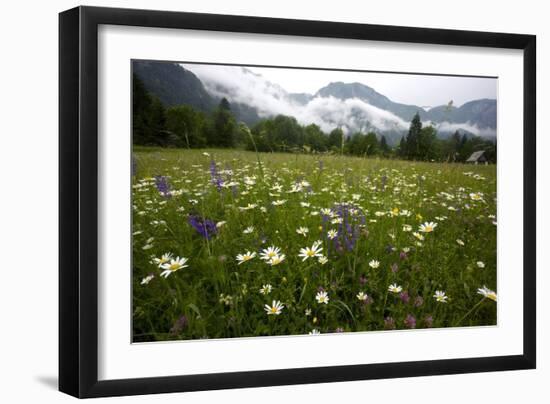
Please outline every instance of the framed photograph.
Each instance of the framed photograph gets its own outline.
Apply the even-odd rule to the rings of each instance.
[[[433,375],[535,368],[535,248],[536,36],[526,35],[158,11],[80,7],[60,13],[59,73],[60,81],[60,149],[59,390],[79,398]]]

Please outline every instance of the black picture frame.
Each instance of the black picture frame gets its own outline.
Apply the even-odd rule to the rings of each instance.
[[[283,385],[495,371],[535,368],[536,364],[536,78],[536,37],[531,35],[401,27],[317,21],[110,8],[78,7],[59,14],[59,258],[59,390],[79,398]],[[506,356],[290,369],[98,381],[98,375],[98,92],[98,28],[100,24],[317,37],[378,41],[518,49],[523,51],[524,68],[523,85],[523,171],[523,252],[523,355]]]

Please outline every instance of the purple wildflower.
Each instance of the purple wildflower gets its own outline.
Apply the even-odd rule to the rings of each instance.
[[[384,320],[384,329],[388,330],[392,330],[396,328],[395,320],[391,317],[385,317]]]
[[[424,324],[427,328],[431,328],[433,325],[433,317],[431,316],[427,316],[424,320]]]
[[[410,300],[410,297],[408,291],[404,291],[400,293],[399,296],[401,300],[404,304],[408,304]]]
[[[406,319],[405,317],[404,323],[405,327],[412,329],[416,328],[416,321],[415,317],[411,314],[407,314]]]
[[[341,327],[339,327],[335,329],[335,332],[338,333],[343,333],[344,331],[345,330]]]
[[[400,259],[403,260],[407,259],[407,257],[408,257],[406,252],[402,251],[400,253]]]
[[[155,176],[155,184],[157,189],[162,196],[166,198],[170,198],[171,197],[170,186],[168,181],[168,177],[164,176]]]
[[[210,163],[210,169],[211,181],[217,188],[219,192],[221,190],[224,183],[224,182],[220,174],[218,173],[215,161],[212,159]]]
[[[175,334],[179,334],[187,327],[188,321],[186,316],[182,314],[182,316],[178,318],[170,330],[170,333]]]
[[[398,269],[398,265],[395,263],[393,263],[390,268],[391,268],[392,273],[397,273]]]
[[[189,224],[205,239],[210,240],[217,232],[217,228],[215,222],[209,219],[204,219],[196,215],[190,215],[188,219]]]
[[[343,204],[337,204],[333,209],[337,216],[342,219],[342,223],[339,224],[338,229],[338,237],[333,239],[333,242],[337,251],[343,252],[344,248],[349,251],[353,250],[361,231],[361,225],[364,225],[366,220],[361,208],[345,203]]]
[[[424,301],[422,297],[421,296],[417,296],[414,301],[414,305],[415,307],[419,307],[422,306]]]
[[[367,277],[365,275],[361,275],[359,278],[359,283],[362,287],[363,286],[367,283]]]

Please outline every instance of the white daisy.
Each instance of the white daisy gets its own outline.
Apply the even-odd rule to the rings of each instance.
[[[238,254],[236,257],[237,262],[238,260],[238,265],[239,265],[254,258],[256,256],[256,252],[252,252],[248,251],[244,254]]]
[[[497,295],[494,291],[489,289],[485,286],[482,286],[484,287],[478,289],[477,293],[482,295],[486,298],[490,299],[496,302],[497,300]]]
[[[362,292],[360,292],[356,295],[357,299],[364,302],[365,301],[368,299],[368,295],[365,293],[361,291]]]
[[[187,263],[188,259],[184,257],[176,257],[175,259],[171,259],[169,263],[164,263],[159,267],[165,270],[159,275],[166,278],[171,274],[174,272],[178,271],[180,269],[188,267]]]
[[[305,227],[298,227],[300,228],[296,229],[296,233],[297,233],[304,236],[305,237],[309,231],[309,229]]]
[[[309,247],[301,248],[298,256],[302,258],[302,262],[312,257],[319,257],[322,255],[321,252],[324,248],[320,247],[321,242],[317,241],[315,242],[314,242],[311,248]]]
[[[315,298],[319,304],[328,304],[329,300],[329,297],[327,292],[323,291],[319,291],[316,295]]]
[[[327,237],[332,240],[336,238],[338,235],[338,231],[333,229],[332,229],[327,232]]]
[[[443,291],[436,290],[434,295],[432,296],[435,298],[437,302],[446,303],[447,303],[448,296],[445,295],[447,294]]]
[[[436,227],[437,227],[437,223],[431,222],[425,222],[419,226],[419,231],[424,233],[428,233],[433,232]]]
[[[171,260],[173,256],[172,253],[164,253],[160,258],[156,258],[156,257],[152,259],[152,263],[156,264],[159,268],[160,267]]]
[[[150,275],[149,275],[142,279],[143,280],[139,283],[142,285],[147,285],[153,278],[154,280],[154,275],[152,274]]]
[[[286,254],[282,254],[274,256],[267,261],[268,264],[272,266],[274,266],[278,265],[284,261],[286,256],[284,255]]]
[[[396,294],[401,292],[402,291],[402,287],[394,283],[395,284],[391,284],[388,288],[388,291],[392,293],[396,293]]]
[[[279,255],[281,251],[279,247],[271,246],[262,250],[260,253],[259,257],[263,260],[268,261],[275,257]]]
[[[376,260],[372,260],[369,262],[369,266],[374,269],[378,268],[380,266],[380,262]]]
[[[280,315],[284,306],[280,301],[276,301],[274,300],[273,299],[271,307],[267,304],[264,305],[264,310],[266,311],[267,315]]]
[[[270,284],[265,284],[261,286],[263,287],[261,289],[260,287],[259,293],[264,294],[262,295],[266,295],[270,293],[271,293],[272,289],[272,285]]]

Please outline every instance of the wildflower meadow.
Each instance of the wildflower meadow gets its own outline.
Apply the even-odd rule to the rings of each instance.
[[[497,240],[496,165],[476,165],[392,160],[378,157],[366,158],[332,154],[260,153],[234,149],[179,149],[134,146],[132,170],[132,250],[133,342],[193,339],[269,336],[496,325],[497,319],[497,295],[496,246]]]

